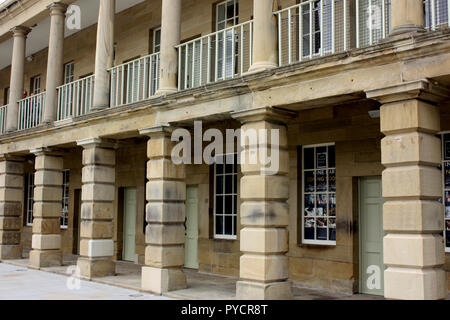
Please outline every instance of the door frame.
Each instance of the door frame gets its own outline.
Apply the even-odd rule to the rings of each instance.
[[[123,187],[122,190],[122,199],[121,203],[122,207],[122,222],[121,220],[122,228],[122,238],[121,259],[122,261],[131,262],[137,262],[136,244],[137,228],[137,215],[138,217],[137,210],[137,187],[135,186],[131,186],[129,187]],[[124,234],[126,231],[126,212],[125,208],[126,202],[126,191],[132,189],[136,190],[135,191],[135,199],[134,230],[134,259],[132,260],[125,260],[126,238]]]

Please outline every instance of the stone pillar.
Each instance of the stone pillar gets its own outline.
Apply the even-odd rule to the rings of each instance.
[[[102,277],[115,274],[115,264],[113,260],[114,252],[113,228],[115,189],[115,183],[116,145],[112,142],[99,139],[86,139],[78,142],[78,145],[84,147],[82,159],[83,163],[82,176],[82,195],[80,245],[80,257],[77,264],[83,278],[91,279],[94,277]]]
[[[64,80],[64,49],[65,13],[67,9],[67,4],[56,2],[48,6],[50,13],[50,30],[47,66],[46,91],[46,98],[43,116],[43,123],[49,123],[55,121],[57,114],[57,88],[63,84]]]
[[[444,229],[444,207],[438,200],[442,195],[442,176],[438,166],[441,162],[441,141],[435,135],[440,129],[440,113],[435,104],[450,97],[450,92],[433,87],[426,81],[417,81],[388,88],[370,91],[367,96],[382,103],[381,112],[381,130],[386,136],[381,142],[382,163],[386,168],[383,172],[383,196],[386,201],[383,210],[383,224],[386,235],[384,239],[384,262],[387,267],[385,271],[385,297],[395,299],[441,299],[447,296],[446,274],[443,268],[444,260],[444,242],[441,234]]]
[[[21,221],[23,194],[23,185],[24,181],[23,174],[23,161],[22,159],[4,155],[0,156],[0,260],[11,259],[20,259],[22,255],[22,248],[20,244],[22,220]]]
[[[24,86],[24,69],[26,49],[26,38],[31,29],[21,26],[17,26],[11,30],[14,39],[13,46],[10,83],[9,104],[7,110],[7,119],[6,128],[7,132],[12,132],[18,129],[18,101],[23,98]]]
[[[242,136],[241,169],[243,176],[240,189],[241,205],[240,211],[242,228],[240,236],[240,243],[242,255],[240,261],[240,279],[237,283],[237,299],[259,300],[264,299],[291,299],[291,284],[288,280],[289,273],[287,252],[288,248],[288,236],[289,210],[287,201],[289,197],[289,160],[286,121],[295,114],[291,112],[269,107],[234,112],[232,116],[242,122]],[[257,162],[252,162],[252,155],[260,155],[263,151],[272,156],[274,161],[279,161],[278,170],[270,171],[264,163],[264,159],[259,158]],[[255,141],[243,137],[250,136],[252,132],[258,136],[263,133],[267,133],[267,139]],[[279,132],[279,139],[272,140],[272,135]],[[272,152],[270,148],[278,148],[279,152]]]
[[[391,35],[395,35],[403,33],[422,31],[424,31],[424,15],[425,17],[424,9],[423,0],[392,0],[391,6],[392,14],[392,22]]]
[[[176,92],[178,91],[177,81],[178,67],[178,52],[175,48],[176,45],[180,44],[181,26],[181,14],[182,0],[162,0],[162,14],[161,37],[160,62],[160,87],[156,94],[157,95],[164,95]]]
[[[108,69],[114,66],[114,26],[115,10],[116,0],[100,0],[99,15],[97,28],[97,32],[95,64],[94,87],[93,110],[99,110],[109,107],[110,95],[110,77]]]
[[[57,266],[62,264],[61,240],[60,229],[60,219],[62,212],[62,182],[63,158],[61,154],[49,149],[42,148],[30,151],[36,155],[35,162],[35,178],[33,216],[34,214],[32,233],[32,248],[29,259],[31,267],[38,268]]]
[[[141,130],[140,134],[149,136],[147,151],[148,158],[147,173],[148,182],[146,188],[146,197],[147,201],[146,212],[146,220],[148,224],[146,228],[146,238],[145,265],[142,269],[142,290],[160,294],[170,291],[186,288],[186,278],[181,268],[184,264],[185,218],[185,202],[186,198],[185,171],[184,165],[175,165],[171,159],[171,152],[175,143],[171,141],[171,128],[167,126],[159,126]]]
[[[253,32],[254,32],[253,39],[253,63],[248,72],[254,72],[274,68],[278,66],[278,55],[277,32],[277,24],[275,15],[273,13],[273,0],[253,0],[254,19]]]

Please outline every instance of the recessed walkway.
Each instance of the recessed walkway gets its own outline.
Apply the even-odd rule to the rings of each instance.
[[[29,299],[30,296],[39,299],[94,299],[161,299],[168,298],[192,300],[235,300],[236,278],[219,276],[200,273],[194,270],[185,269],[188,285],[187,289],[175,291],[165,294],[164,298],[140,292],[141,288],[141,266],[133,263],[116,261],[116,276],[92,279],[92,281],[82,281],[83,290],[78,292],[67,290],[65,284],[68,278],[68,267],[76,265],[77,256],[71,255],[64,255],[63,266],[58,267],[44,268],[39,271],[28,269],[28,259],[10,260],[0,263],[0,279],[2,283],[0,287],[0,299]],[[294,287],[293,291],[295,300],[383,300],[383,297],[359,294],[350,295],[322,290]],[[18,292],[10,297],[4,297],[10,292],[4,287],[13,289],[17,287]],[[24,275],[32,275],[32,281],[28,282],[27,278],[20,278]],[[9,279],[6,286],[2,285],[5,279]],[[52,288],[54,283],[57,289]],[[29,292],[35,292],[36,288],[36,295]],[[20,297],[22,291],[24,296]],[[3,270],[8,270],[5,274]]]

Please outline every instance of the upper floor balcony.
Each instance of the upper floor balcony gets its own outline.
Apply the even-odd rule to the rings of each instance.
[[[376,45],[390,36],[399,19],[394,14],[391,0],[311,0],[292,5],[284,5],[264,16],[266,8],[262,5],[253,7],[254,14],[240,22],[238,0],[229,0],[216,5],[213,32],[181,40],[180,32],[183,28],[180,15],[181,8],[164,8],[164,0],[162,8],[162,29],[154,27],[151,31],[153,53],[129,59],[122,63],[110,64],[116,54],[117,41],[110,43],[114,36],[108,28],[108,20],[114,17],[104,9],[99,12],[96,44],[95,71],[76,80],[68,75],[67,65],[52,68],[54,61],[48,61],[46,91],[7,103],[0,110],[0,132],[21,131],[37,127],[44,123],[52,122],[57,125],[102,109],[128,106],[173,93],[204,87],[267,69],[299,64],[326,56],[330,56]],[[432,31],[450,25],[448,17],[449,0],[425,0],[421,9],[424,30]],[[55,37],[49,40],[49,56],[58,56],[58,45],[53,42]],[[65,76],[64,84],[50,80],[63,71]],[[17,108],[17,124],[7,120],[16,111],[8,108]],[[22,77],[11,70],[11,86],[15,83],[13,77]],[[133,56],[133,48],[127,48],[128,55]],[[65,6],[51,10],[65,11]],[[56,32],[50,25],[50,34]],[[90,49],[79,47],[81,51]],[[8,97],[13,97],[10,90]],[[48,87],[49,83],[55,88]]]

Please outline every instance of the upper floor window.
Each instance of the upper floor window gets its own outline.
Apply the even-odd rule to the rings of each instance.
[[[3,105],[5,105],[9,104],[9,98],[10,88],[8,87],[4,89],[4,98],[3,102],[4,101]]]
[[[156,53],[160,52],[161,44],[161,29],[160,27],[152,30],[153,34],[152,53]]]
[[[228,27],[238,24],[239,10],[239,5],[238,0],[229,0],[220,3],[216,5],[216,31],[222,30]]]
[[[336,245],[336,176],[335,153],[335,148],[334,144],[317,145],[305,146],[302,151],[302,213],[303,230],[302,235],[304,244]]]
[[[39,75],[32,77],[30,83],[30,88],[31,94],[39,94],[41,91],[41,76]]]
[[[434,27],[439,26],[444,24],[448,24],[448,4],[449,4],[448,0],[425,0],[424,5],[425,3],[425,24],[426,28]]]
[[[233,73],[236,74],[238,70],[239,46],[239,33],[233,34],[233,30],[228,30],[218,34],[216,40],[218,43],[217,70],[217,79],[224,79],[232,77]],[[239,7],[238,0],[227,0],[216,5],[216,30],[220,31],[238,24],[239,16]],[[233,50],[233,38],[235,42],[234,47],[234,53]],[[234,64],[234,70],[232,69]]]
[[[33,216],[34,194],[34,173],[27,173],[25,176],[25,198],[24,205],[26,221],[25,222],[27,226],[32,226],[33,224]]]
[[[238,176],[237,154],[231,154],[227,155],[219,155],[215,157],[214,172],[214,222],[215,238],[220,239],[236,239],[237,231],[237,207],[238,195],[237,186]]]
[[[66,229],[68,226],[69,201],[69,184],[70,170],[63,170],[63,183],[62,187],[63,191],[62,200],[62,210],[60,222],[61,228]]]
[[[446,252],[450,252],[450,133],[442,134],[442,153],[443,157],[442,161],[443,183],[443,201],[445,208],[445,228],[444,232],[445,244]]]
[[[66,84],[70,83],[74,81],[74,62],[69,62],[64,65],[64,84]]]

